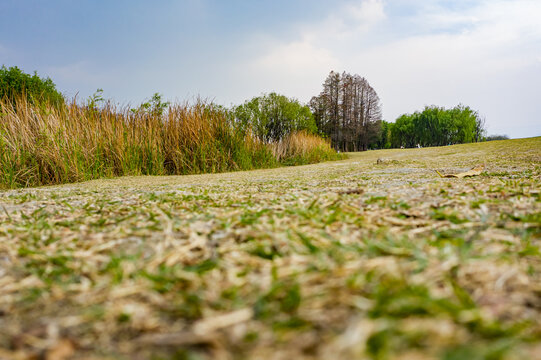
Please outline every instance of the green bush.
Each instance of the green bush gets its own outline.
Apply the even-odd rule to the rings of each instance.
[[[26,74],[17,67],[13,67],[7,68],[3,65],[0,69],[0,99],[6,99],[12,102],[16,99],[25,96],[31,104],[47,104],[58,107],[64,104],[64,98],[50,78],[40,78],[36,72],[32,75]]]

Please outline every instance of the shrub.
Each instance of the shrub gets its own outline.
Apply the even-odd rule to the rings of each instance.
[[[271,144],[272,151],[274,155],[282,164],[289,165],[297,165],[314,163],[324,161],[343,159],[345,156],[336,152],[331,146],[330,141],[324,139],[316,135],[311,134],[305,131],[298,131],[290,134],[278,142]]]
[[[487,136],[485,140],[488,141],[503,140],[507,140],[510,138],[506,135],[489,135],[491,136]]]
[[[50,78],[41,78],[35,73],[31,75],[24,73],[17,67],[13,67],[7,68],[3,65],[0,69],[0,99],[6,99],[12,102],[19,97],[26,97],[29,102],[33,104],[49,104],[53,106],[58,107],[64,104],[64,99],[61,93],[56,90],[56,86]]]

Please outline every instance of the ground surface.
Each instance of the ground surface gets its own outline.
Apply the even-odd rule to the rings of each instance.
[[[541,138],[435,148],[377,151],[352,154],[349,160],[297,167],[202,176],[122,178],[61,186],[0,192],[0,359],[38,358],[53,359],[73,358],[284,359],[433,359],[541,359],[541,201]],[[464,179],[440,178],[434,169],[449,173],[467,170],[480,163],[487,163],[483,175]]]

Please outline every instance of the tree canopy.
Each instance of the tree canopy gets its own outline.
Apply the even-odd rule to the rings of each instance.
[[[32,103],[47,103],[54,106],[58,106],[64,103],[64,98],[50,78],[40,78],[35,71],[33,75],[26,74],[17,67],[13,67],[7,68],[3,65],[0,69],[0,99],[7,99],[12,101],[19,97],[24,96]]]
[[[434,146],[462,143],[476,142],[485,140],[485,120],[474,110],[467,106],[459,105],[451,109],[435,106],[427,106],[421,111],[399,116],[394,123],[383,121],[380,100],[375,90],[364,77],[356,74],[342,73],[331,71],[322,85],[323,89],[317,96],[313,96],[307,106],[296,99],[287,97],[273,92],[255,97],[229,109],[222,108],[239,131],[251,132],[264,142],[275,142],[296,131],[303,131],[324,136],[330,139],[332,145],[336,150],[347,151],[357,151],[395,147]],[[12,101],[23,96],[31,103],[58,106],[64,104],[64,98],[50,78],[40,78],[35,71],[33,75],[26,74],[17,67],[7,68],[3,65],[0,69],[0,100]],[[155,93],[152,98],[131,111],[135,114],[162,116],[171,104],[163,101],[160,93]],[[103,90],[99,88],[96,93],[89,97],[85,105],[96,110],[99,102],[105,101],[102,96]]]
[[[296,100],[273,92],[256,97],[233,109],[233,113],[234,121],[240,122],[246,130],[251,129],[257,137],[267,142],[277,141],[292,132],[304,130],[313,133],[317,133],[317,127],[310,109]]]
[[[472,110],[469,106],[459,105],[451,109],[446,109],[442,107],[432,106],[428,106],[421,112],[416,112],[412,114],[404,114],[397,118],[394,124],[391,125],[391,145],[394,147],[413,147],[417,145],[426,146],[439,146],[452,144],[478,142],[483,140],[485,131],[484,126],[484,120],[477,111]]]

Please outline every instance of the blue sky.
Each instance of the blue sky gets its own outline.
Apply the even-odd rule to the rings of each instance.
[[[321,91],[321,85],[330,70],[356,73],[366,77],[382,99],[384,119],[392,121],[402,113],[409,113],[432,104],[449,107],[462,103],[477,110],[486,117],[489,133],[523,137],[541,135],[541,0],[276,0],[272,1],[238,0],[76,0],[0,0],[0,63],[52,78],[59,90],[69,96],[88,97],[98,88],[103,88],[105,96],[123,104],[137,104],[159,91],[168,100],[184,101],[200,96],[224,105],[236,104],[265,92],[275,91],[305,102]]]

